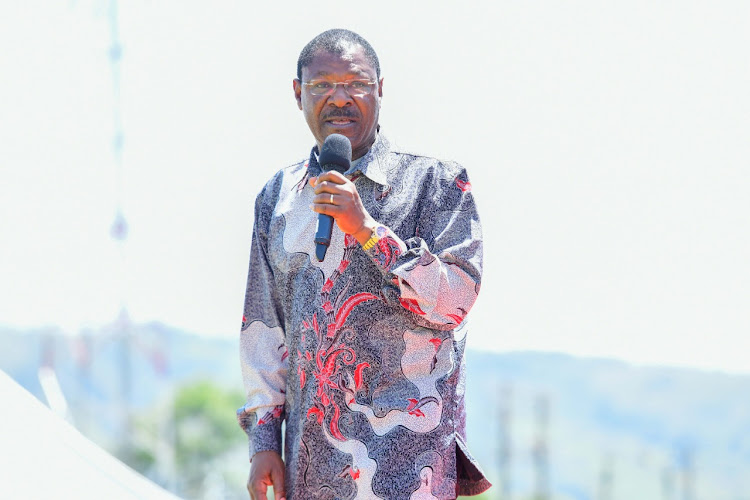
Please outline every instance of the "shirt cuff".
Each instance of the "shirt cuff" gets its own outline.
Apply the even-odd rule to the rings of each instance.
[[[258,414],[255,412],[245,412],[242,410],[238,411],[238,421],[248,437],[249,441],[249,456],[251,461],[255,454],[259,452],[272,450],[282,456],[282,441],[281,430],[284,418],[283,405],[266,412],[262,418],[258,419]]]

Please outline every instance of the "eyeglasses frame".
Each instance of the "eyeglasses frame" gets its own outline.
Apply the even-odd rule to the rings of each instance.
[[[370,87],[371,91],[367,93],[361,94],[356,93],[352,94],[349,90],[347,85],[354,82],[361,82],[371,86],[380,82],[376,80],[374,81],[355,80],[340,82],[332,82],[322,79],[318,80],[313,80],[306,82],[300,82],[302,86],[310,87],[321,82],[325,82],[333,85],[333,87],[327,92],[323,94],[313,94],[311,91],[310,94],[316,97],[320,97],[329,96],[335,93],[336,89],[339,84],[343,85],[344,90],[352,97],[359,97],[373,94],[372,93],[372,87]]]

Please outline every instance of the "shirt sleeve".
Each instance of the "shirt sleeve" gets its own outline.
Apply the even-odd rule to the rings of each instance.
[[[420,323],[433,329],[452,330],[459,326],[475,302],[480,287],[482,268],[482,238],[480,222],[466,170],[453,162],[440,168],[433,185],[423,191],[434,193],[411,208],[419,211],[416,234],[402,241],[391,229],[384,226],[378,228],[380,238],[376,244],[365,251],[384,274],[386,281],[384,292],[386,299],[412,312]]]
[[[273,450],[281,454],[281,427],[284,417],[287,367],[288,363],[280,304],[274,284],[273,273],[269,264],[267,250],[268,212],[273,208],[264,203],[264,191],[256,199],[254,224],[250,260],[240,341],[240,356],[241,368],[246,395],[246,404],[237,411],[238,422],[249,437],[250,459],[259,451]]]

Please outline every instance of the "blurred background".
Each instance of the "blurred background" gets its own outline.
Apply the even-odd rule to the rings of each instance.
[[[750,169],[750,29],[750,4],[741,1],[625,2],[406,2],[352,3],[141,0],[33,0],[0,5],[0,368],[84,434],[146,477],[184,498],[246,498],[247,444],[233,413],[244,401],[237,349],[256,193],[274,172],[307,156],[313,140],[291,93],[298,52],[315,34],[336,26],[362,33],[379,53],[384,82],[382,130],[406,149],[458,161],[468,168],[485,233],[485,271],[479,300],[472,312],[467,356],[469,445],[495,485],[483,498],[525,500],[750,500],[750,369],[746,337],[750,329]]]

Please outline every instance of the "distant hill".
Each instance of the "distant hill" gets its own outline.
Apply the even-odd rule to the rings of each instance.
[[[555,353],[525,352],[501,354],[470,352],[467,356],[469,367],[467,395],[470,421],[469,442],[497,479],[502,473],[500,462],[502,437],[501,413],[505,411],[510,431],[510,492],[532,493],[539,476],[540,462],[535,463],[533,450],[540,434],[545,435],[549,479],[554,498],[587,499],[703,499],[707,500],[750,499],[750,377],[675,368],[637,367],[613,360],[583,359]],[[547,429],[539,423],[543,413],[538,409],[543,400],[547,407]]]
[[[496,485],[491,491],[497,499],[504,490],[515,500],[528,500],[536,491],[551,491],[550,499],[600,500],[750,500],[750,377],[683,369],[632,366],[615,360],[578,358],[556,353],[532,352],[493,353],[467,351],[468,445]],[[145,410],[170,393],[174,385],[205,378],[223,386],[238,388],[241,384],[236,340],[194,335],[156,323],[132,325],[125,320],[118,325],[68,338],[55,329],[18,331],[0,327],[0,368],[39,398],[45,400],[37,375],[40,363],[53,366],[79,426],[104,439],[116,439],[118,420],[100,417],[114,414],[128,403],[136,411]],[[123,355],[126,337],[130,339],[129,355]]]

